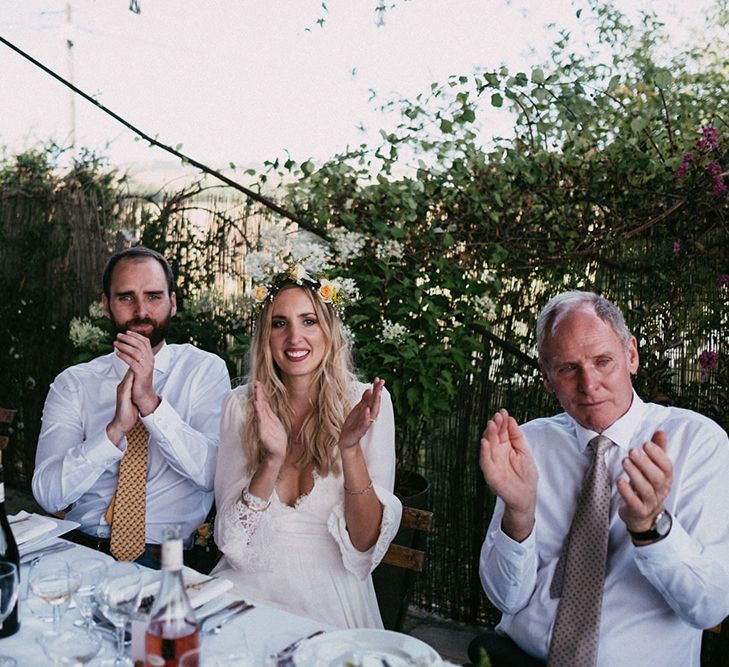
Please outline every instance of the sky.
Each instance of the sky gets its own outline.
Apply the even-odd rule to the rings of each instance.
[[[553,35],[544,27],[551,21],[590,38],[587,0],[400,0],[384,14],[384,25],[377,25],[376,0],[328,0],[326,13],[317,0],[138,0],[140,15],[129,11],[129,0],[0,0],[0,35],[66,78],[145,132],[211,166],[259,166],[264,160],[289,154],[297,161],[322,161],[349,146],[376,141],[379,129],[395,123],[377,111],[377,105],[394,96],[413,96],[453,74],[470,73],[477,67],[492,69],[505,63],[512,70],[528,71],[546,58]],[[153,162],[178,162],[162,151],[134,138],[134,134],[77,96],[73,123],[69,90],[4,45],[0,43],[0,146],[12,154],[50,139],[69,146],[74,126],[76,144],[105,154],[114,166],[134,169]],[[624,0],[617,5],[631,13],[642,7],[659,5],[668,23],[682,38],[703,13],[694,8],[688,16],[681,15],[680,3]],[[503,114],[493,123],[493,133],[507,134],[509,121]]]

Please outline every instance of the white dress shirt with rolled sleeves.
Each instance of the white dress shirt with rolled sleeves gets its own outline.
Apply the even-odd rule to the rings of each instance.
[[[213,502],[213,486],[219,438],[220,412],[223,400],[230,389],[229,375],[223,359],[188,344],[164,345],[155,355],[153,386],[162,401],[155,411],[141,418],[149,432],[146,523],[146,543],[163,543],[165,526],[178,523],[188,548],[192,532],[205,518]],[[126,438],[117,447],[109,439],[105,429],[115,413],[117,388],[129,367],[114,353],[66,369],[52,383],[44,408],[32,485],[34,496],[44,509],[52,513],[73,505],[65,518],[79,522],[81,531],[94,536],[110,537],[110,529],[104,515],[117,486],[119,463],[126,448]]]
[[[605,455],[612,482],[610,537],[600,631],[598,667],[622,665],[674,665],[684,667],[699,667],[702,629],[716,625],[729,614],[729,443],[726,433],[713,421],[688,410],[645,403],[635,393],[629,411],[603,433],[616,443]],[[497,630],[510,636],[521,648],[539,659],[546,659],[559,598],[550,599],[549,587],[565,541],[590,458],[587,444],[594,435],[564,413],[551,418],[535,420],[521,426],[539,467],[536,523],[529,538],[518,544],[500,529],[504,505],[498,500],[481,552],[480,577],[488,598],[504,613]],[[673,485],[664,505],[674,518],[672,528],[666,539],[636,548],[617,512],[621,501],[614,482],[623,473],[621,462],[631,448],[641,447],[658,429],[667,432],[667,451],[673,463]]]

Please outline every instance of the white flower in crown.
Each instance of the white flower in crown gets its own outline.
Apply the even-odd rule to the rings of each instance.
[[[312,281],[312,278],[308,274],[306,270],[302,264],[297,263],[291,266],[289,270],[289,275],[291,279],[298,284],[305,280]]]

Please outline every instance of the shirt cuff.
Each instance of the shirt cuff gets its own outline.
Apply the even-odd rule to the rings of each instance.
[[[641,546],[634,546],[633,553],[635,561],[640,571],[644,574],[661,569],[672,569],[677,565],[685,563],[688,558],[700,556],[700,549],[693,539],[677,521],[676,517],[672,517],[672,525],[669,534],[661,540]]]
[[[501,527],[494,533],[494,546],[504,557],[512,556],[515,558],[523,558],[536,549],[536,523],[531,532],[527,538],[521,542],[516,541],[504,532]]]
[[[145,416],[140,416],[140,418],[149,432],[155,436],[155,440],[170,441],[165,432],[170,432],[180,420],[179,415],[165,398],[161,397],[160,403],[154,411]]]
[[[126,437],[123,437],[120,446],[115,445],[108,437],[105,429],[103,436],[95,441],[87,441],[83,446],[83,455],[90,463],[105,468],[109,467],[122,458],[126,447]]]

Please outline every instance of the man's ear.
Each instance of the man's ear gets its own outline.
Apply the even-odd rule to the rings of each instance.
[[[176,293],[173,291],[170,298],[171,308],[171,317],[175,316],[177,312]]]
[[[548,392],[553,393],[553,389],[547,371],[542,363],[540,362],[539,367],[541,374],[543,383],[545,387]]]
[[[635,337],[631,336],[627,352],[628,362],[628,366],[630,374],[635,375],[639,367],[639,354],[637,348],[637,341]]]
[[[106,294],[102,294],[101,304],[102,306],[104,317],[111,320],[111,315],[109,306],[109,302]]]

